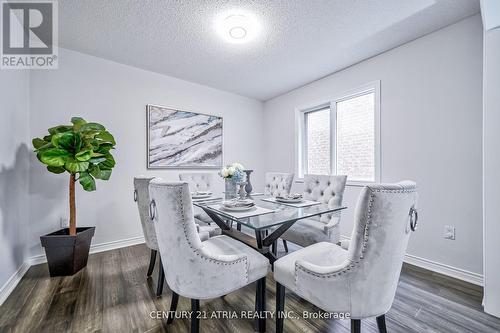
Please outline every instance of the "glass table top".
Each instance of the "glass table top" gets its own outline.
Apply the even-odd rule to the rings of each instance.
[[[261,215],[239,218],[232,215],[232,213],[219,208],[221,203],[225,199],[219,198],[211,200],[200,201],[194,200],[193,205],[215,214],[221,218],[239,223],[253,229],[264,229],[284,224],[306,218],[317,216],[324,214],[338,212],[347,208],[343,206],[333,207],[320,203],[305,207],[294,207],[287,204],[265,201],[261,199],[270,198],[265,196],[258,197],[253,197],[256,206],[272,210],[271,212]]]

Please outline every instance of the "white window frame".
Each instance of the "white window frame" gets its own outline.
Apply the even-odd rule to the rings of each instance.
[[[380,182],[381,176],[381,170],[380,166],[381,162],[380,117],[380,81],[378,80],[360,86],[354,89],[330,97],[324,98],[316,102],[295,109],[296,126],[295,145],[295,174],[297,175],[296,182],[303,182],[303,175],[306,168],[307,160],[305,142],[305,115],[310,112],[318,111],[326,107],[330,107],[330,135],[331,139],[330,148],[330,167],[332,174],[336,174],[336,134],[336,121],[337,103],[346,100],[360,96],[370,92],[374,92],[374,113],[374,164],[375,180],[371,182],[369,181],[359,181],[347,180],[347,186],[362,186]]]

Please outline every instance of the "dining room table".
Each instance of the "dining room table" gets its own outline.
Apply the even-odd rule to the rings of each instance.
[[[269,259],[271,266],[277,259],[276,253],[271,252],[271,247],[279,238],[284,233],[299,220],[317,217],[324,214],[331,214],[348,208],[344,206],[334,206],[324,203],[304,200],[297,203],[289,203],[279,202],[276,198],[259,194],[246,196],[245,200],[252,200],[255,205],[251,208],[243,211],[233,211],[227,210],[223,203],[226,200],[221,196],[213,195],[207,198],[197,199],[193,199],[193,205],[200,208],[220,227],[222,234],[230,237],[242,242],[258,251]],[[242,231],[240,226],[245,226],[247,232]]]

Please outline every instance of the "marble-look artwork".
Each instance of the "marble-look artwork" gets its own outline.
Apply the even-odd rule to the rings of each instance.
[[[148,117],[148,168],[218,168],[222,167],[222,129],[223,122],[221,117],[172,109],[153,105],[148,105],[147,109]]]

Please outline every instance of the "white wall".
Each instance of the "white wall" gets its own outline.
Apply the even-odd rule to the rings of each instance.
[[[266,153],[266,170],[293,172],[295,160],[294,141],[294,109],[298,107],[328,98],[375,80],[381,80],[381,178],[383,182],[393,182],[405,179],[413,179],[418,183],[420,196],[419,205],[420,226],[418,232],[412,235],[408,250],[409,254],[476,273],[482,273],[482,142],[482,29],[480,15],[470,18],[404,45],[266,102],[264,106]],[[359,191],[357,187],[347,187],[344,203],[349,207],[342,220],[342,234],[350,236],[353,225],[353,212]],[[456,229],[456,241],[446,240],[442,237],[445,224],[455,225]],[[295,190],[301,191],[300,184],[295,184]]]
[[[480,0],[481,13],[482,17],[483,26],[485,30],[490,30],[496,28],[500,26],[500,1],[496,0]]]
[[[80,226],[97,225],[93,244],[125,239],[142,235],[136,206],[132,199],[133,186],[132,182],[134,175],[145,174],[177,180],[178,171],[146,170],[146,104],[150,103],[223,116],[224,120],[224,158],[226,163],[238,161],[255,170],[252,181],[256,189],[263,187],[263,135],[262,128],[263,114],[262,103],[252,99],[214,89],[75,52],[61,49],[59,55],[59,69],[51,71],[33,71],[31,79],[31,111],[30,132],[32,137],[43,135],[47,128],[70,120],[71,116],[81,116],[88,120],[103,123],[117,139],[115,158],[117,163],[109,182],[98,181],[96,192],[85,192],[78,187],[77,196],[77,222]],[[30,244],[32,255],[41,254],[38,236],[59,229],[59,218],[68,216],[67,199],[67,175],[51,175],[33,156],[30,177],[31,217],[33,228]],[[219,185],[222,190],[222,180]]]
[[[484,299],[484,307],[486,312],[500,317],[500,216],[498,210],[500,199],[500,156],[499,152],[500,132],[500,19],[495,22],[498,28],[484,32],[484,103],[483,107],[484,135],[483,141],[484,167],[484,276],[485,280]]]
[[[29,105],[28,101],[29,75],[28,71],[0,71],[0,113],[1,117],[0,126],[0,289],[4,286],[11,276],[21,267],[27,256],[26,238],[29,232],[28,221],[28,214],[29,204],[28,197],[29,141]],[[0,305],[4,294],[4,289],[0,294]]]

